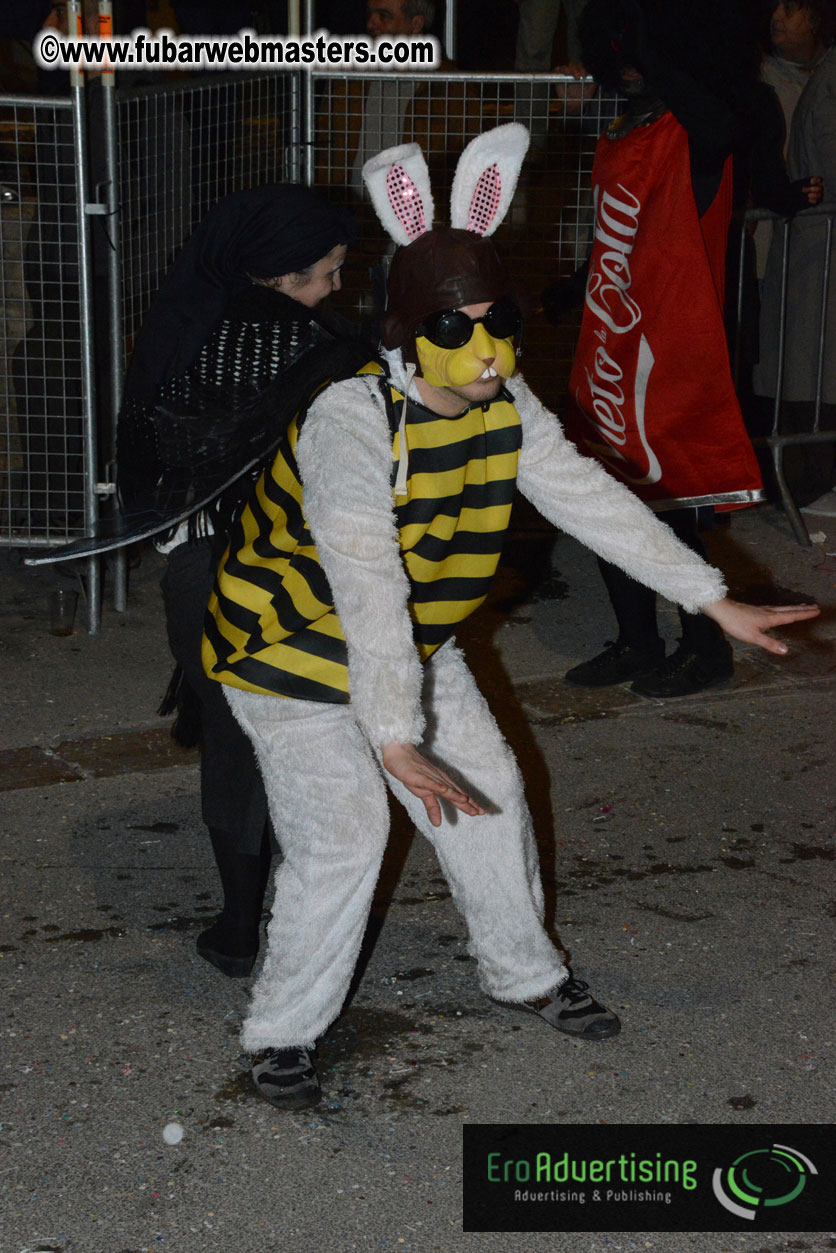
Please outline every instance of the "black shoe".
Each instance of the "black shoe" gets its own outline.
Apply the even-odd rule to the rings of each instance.
[[[255,963],[258,953],[257,941],[255,951],[248,951],[251,946],[251,939],[241,943],[223,924],[220,918],[215,924],[198,935],[196,942],[196,948],[199,955],[230,978],[243,978],[249,976]]]
[[[579,686],[600,687],[618,684],[637,678],[654,668],[664,657],[665,646],[663,640],[658,640],[652,646],[640,648],[618,641],[606,648],[599,655],[571,669],[564,676],[566,682]]]
[[[651,671],[638,679],[631,685],[631,691],[646,697],[667,698],[694,694],[707,688],[727,682],[732,678],[734,670],[732,649],[727,644],[725,652],[720,650],[711,654],[700,654],[681,644],[672,655]]]
[[[314,1106],[320,1102],[322,1093],[317,1075],[312,1051],[300,1046],[282,1049],[272,1048],[264,1049],[253,1057],[252,1076],[257,1089],[265,1100],[278,1109],[293,1110]]]
[[[271,866],[271,830],[268,825],[262,833],[260,850],[256,855],[238,852],[234,835],[220,828],[210,827],[209,832],[223,891],[223,908],[213,925],[199,935],[196,944],[199,955],[229,977],[244,978],[251,973],[258,954],[265,891]]]
[[[558,988],[543,997],[520,1003],[513,1003],[505,1007],[532,1014],[536,1014],[551,1026],[564,1033],[580,1038],[596,1041],[613,1037],[621,1031],[621,1024],[617,1015],[603,1006],[588,993],[588,984],[584,981],[575,979],[570,971],[568,979]]]

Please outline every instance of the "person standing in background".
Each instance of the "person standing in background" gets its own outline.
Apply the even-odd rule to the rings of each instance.
[[[744,36],[732,8],[695,1],[660,10],[648,0],[588,0],[581,29],[585,67],[602,86],[628,99],[627,110],[600,136],[592,173],[596,218],[594,243],[586,271],[579,272],[569,296],[583,294],[584,314],[570,382],[566,429],[584,452],[595,457],[652,508],[693,551],[705,555],[697,530],[712,524],[715,510],[741,507],[763,497],[758,466],[744,427],[730,372],[723,317],[725,257],[732,202],[731,154],[755,127],[755,55],[747,66]],[[680,609],[682,639],[670,658],[658,630],[654,593],[611,563],[598,559],[618,625],[618,638],[597,656],[570,669],[567,682],[596,688],[633,680],[633,691],[652,698],[686,695],[729,679],[733,672],[732,650],[717,622]],[[543,294],[546,310],[553,319],[561,314],[560,284]]]
[[[560,67],[561,71],[580,68],[581,52],[579,33],[580,20],[587,0],[519,0],[519,22],[514,64],[515,72],[521,74],[536,74],[549,73],[554,69],[553,46],[559,20],[562,3],[567,23],[567,43],[569,66]],[[533,149],[537,150],[545,144],[548,121],[549,92],[547,87],[534,85],[517,85],[515,89],[517,119],[529,127]]]
[[[825,10],[821,0],[809,0],[808,6],[795,3],[773,5],[772,0],[767,0],[771,10],[769,24],[769,51],[761,62],[761,78],[775,92],[784,120],[783,158],[786,162],[791,124],[797,104],[815,66],[827,50],[821,31],[825,25]],[[758,263],[758,277],[763,279],[772,233],[772,224],[765,221],[758,223],[755,235]]]
[[[821,431],[836,431],[836,358],[832,350],[836,326],[836,249],[831,239],[829,287],[826,293],[823,288],[827,243],[827,218],[823,214],[795,217],[789,231],[789,260],[783,345],[779,340],[784,230],[774,230],[762,286],[760,358],[753,377],[755,394],[774,400],[777,391],[779,350],[784,351],[780,404],[780,430],[785,433],[810,433],[817,420]],[[785,57],[811,58],[796,63],[809,68],[809,76],[793,113],[787,148],[787,172],[790,180],[802,179],[811,171],[823,179],[823,203],[836,203],[836,6],[829,0],[812,0],[808,3],[778,5],[772,16],[772,38]],[[785,454],[785,474],[794,499],[811,514],[836,517],[834,441],[788,447]],[[823,307],[825,342],[820,355]]]
[[[567,29],[567,51],[569,63],[581,62],[581,50],[579,27],[586,0],[519,0],[520,13],[514,67],[518,73],[549,73],[553,67],[552,49],[560,15],[561,2],[566,15]]]

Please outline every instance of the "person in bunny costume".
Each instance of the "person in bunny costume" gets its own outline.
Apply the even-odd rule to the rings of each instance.
[[[515,371],[521,319],[512,281],[490,236],[508,209],[529,138],[524,128],[512,123],[478,137],[463,153],[453,182],[451,228],[431,229],[434,211],[426,167],[418,145],[398,146],[368,161],[363,172],[378,214],[398,246],[391,263],[381,358],[325,388],[296,420],[233,530],[208,608],[203,651],[204,670],[221,683],[233,712],[254,744],[283,851],[264,963],[241,1034],[258,1090],[276,1108],[300,1108],[321,1099],[314,1044],[340,1013],[356,963],[389,828],[387,785],[435,849],[465,922],[482,987],[491,998],[583,1040],[602,1040],[618,1033],[620,1023],[567,968],[543,926],[543,900],[535,841],[519,769],[452,638],[458,625],[483,601],[497,566],[516,486],[554,523],[679,604],[708,612],[739,637],[785,652],[764,630],[817,612],[816,608],[763,609],[726,601],[722,578],[684,546],[597,463],[581,456]]]

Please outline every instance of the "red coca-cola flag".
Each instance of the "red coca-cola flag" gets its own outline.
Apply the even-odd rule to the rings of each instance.
[[[727,161],[720,192],[700,220],[692,191],[687,133],[670,112],[616,140],[604,135],[598,142],[592,175],[595,209],[595,232],[582,326],[571,375],[566,429],[579,446],[657,510],[695,503],[735,508],[763,497],[758,464],[744,427],[730,372],[722,312],[726,241],[731,209],[731,161]]]

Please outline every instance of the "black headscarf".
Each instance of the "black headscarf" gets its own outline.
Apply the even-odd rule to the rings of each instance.
[[[212,208],[184,246],[158,292],[137,339],[126,384],[126,398],[142,404],[153,404],[161,385],[174,375],[184,373],[197,357],[212,332],[224,318],[231,300],[256,279],[266,279],[303,270],[328,254],[336,246],[353,242],[357,232],[350,210],[332,205],[308,187],[288,184],[273,184],[229,195]]]

